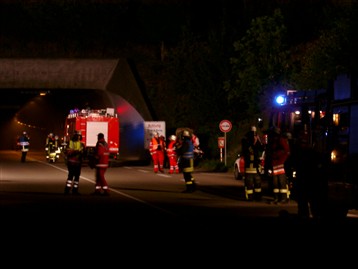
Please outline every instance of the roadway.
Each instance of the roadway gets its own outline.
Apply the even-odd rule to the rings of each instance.
[[[111,195],[107,198],[90,195],[94,190],[94,171],[87,166],[83,166],[80,182],[80,196],[67,195],[63,194],[67,172],[66,167],[62,159],[55,163],[48,163],[43,152],[29,151],[26,163],[20,163],[20,151],[2,150],[0,154],[0,194],[1,230],[9,231],[3,238],[10,234],[33,240],[65,242],[74,238],[90,244],[85,246],[90,248],[92,239],[106,240],[108,237],[129,243],[138,240],[148,242],[182,243],[194,237],[196,242],[201,242],[201,247],[206,246],[207,240],[242,244],[250,237],[262,240],[275,237],[283,231],[290,238],[302,239],[295,230],[310,230],[310,235],[320,233],[323,237],[325,229],[332,229],[333,225],[318,223],[312,220],[302,222],[296,216],[297,206],[293,200],[284,205],[275,205],[267,203],[272,199],[266,189],[263,202],[248,202],[244,200],[243,182],[234,178],[232,173],[213,173],[197,170],[194,174],[198,184],[198,190],[193,193],[181,193],[185,188],[181,174],[154,174],[151,166],[124,166],[120,164],[114,165],[108,169],[106,177],[110,186]],[[351,211],[347,220],[334,224],[334,230],[339,236],[352,230],[356,233],[358,221],[356,212]]]

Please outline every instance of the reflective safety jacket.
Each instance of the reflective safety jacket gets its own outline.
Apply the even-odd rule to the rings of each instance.
[[[97,161],[96,164],[96,168],[107,168],[109,165],[109,157],[110,153],[109,152],[109,148],[107,142],[103,139],[99,139],[96,144],[95,151],[95,157]]]

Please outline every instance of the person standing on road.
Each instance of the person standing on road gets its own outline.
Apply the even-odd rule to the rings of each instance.
[[[299,133],[295,147],[296,180],[294,187],[296,197],[299,218],[304,219],[309,219],[311,216],[315,219],[319,219],[325,217],[327,199],[326,195],[328,192],[328,184],[327,180],[329,171],[330,153],[326,144],[327,140],[323,126],[318,125],[317,127],[310,131],[306,123],[304,124]],[[322,119],[323,122],[326,119]]]
[[[247,200],[251,201],[255,200],[260,201],[262,198],[261,175],[260,176],[259,167],[261,162],[260,157],[261,154],[264,149],[264,146],[256,132],[257,130],[255,126],[252,126],[250,130],[242,140],[242,154],[244,159],[245,165],[245,177],[244,181],[245,185],[245,195]]]
[[[95,168],[95,176],[96,180],[95,185],[95,190],[94,195],[101,195],[108,196],[109,194],[109,189],[108,184],[105,178],[105,174],[109,165],[109,148],[107,142],[105,141],[104,134],[102,133],[97,134],[98,139],[95,148],[94,157],[96,161]]]
[[[179,174],[178,158],[176,150],[177,141],[177,137],[175,135],[171,135],[169,139],[170,141],[166,150],[169,163],[169,174],[175,174],[173,173]]]
[[[196,189],[196,185],[195,180],[192,175],[194,171],[194,146],[192,142],[190,133],[186,130],[184,130],[182,134],[182,143],[181,143],[179,148],[178,149],[178,155],[180,159],[179,166],[183,173],[183,175],[185,182],[186,190],[182,191],[186,193],[191,193],[195,191]]]
[[[268,153],[270,156],[272,172],[272,182],[274,199],[273,203],[288,203],[288,183],[285,168],[285,163],[290,154],[290,147],[287,138],[281,134],[281,129],[275,126],[270,132],[268,139]]]
[[[21,155],[21,162],[26,162],[27,152],[28,154],[30,143],[30,138],[25,130],[19,138],[19,143],[21,150],[22,154]]]
[[[46,156],[48,156],[52,153],[56,151],[58,147],[58,140],[53,133],[49,133],[49,134],[46,139],[45,149],[46,153]]]
[[[65,160],[67,164],[68,171],[68,175],[64,192],[65,194],[69,194],[71,190],[73,195],[79,195],[79,182],[82,166],[84,149],[84,145],[81,141],[81,136],[76,130],[70,141],[65,153]]]
[[[149,150],[152,157],[152,159],[154,167],[154,172],[156,173],[159,171],[163,173],[164,171],[164,160],[165,154],[164,156],[165,147],[164,140],[160,138],[158,132],[154,132],[151,140],[149,146]]]

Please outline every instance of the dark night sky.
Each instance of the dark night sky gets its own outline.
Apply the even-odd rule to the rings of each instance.
[[[231,0],[203,1],[197,0],[147,1],[143,0],[121,1],[25,1],[26,4],[18,4],[24,1],[0,1],[0,31],[1,36],[12,39],[21,37],[22,41],[60,41],[67,42],[76,40],[78,42],[115,42],[124,46],[129,41],[142,43],[175,42],[179,39],[183,25],[189,25],[192,31],[200,35],[204,35],[209,31],[220,26],[224,20],[230,28],[238,33],[244,31],[254,17],[265,15],[271,15],[276,6],[282,8],[288,15],[288,23],[298,39],[306,35],[310,36],[322,19],[324,4],[330,1],[288,0],[284,1],[264,0]]]

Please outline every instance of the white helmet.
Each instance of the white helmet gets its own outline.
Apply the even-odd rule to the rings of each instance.
[[[171,135],[169,139],[172,141],[174,141],[178,138],[174,135]]]
[[[251,131],[256,132],[257,130],[256,126],[251,126]]]
[[[157,132],[153,132],[153,136],[158,136],[160,134]]]
[[[184,130],[183,132],[183,136],[186,137],[190,137],[190,134],[188,130]]]

